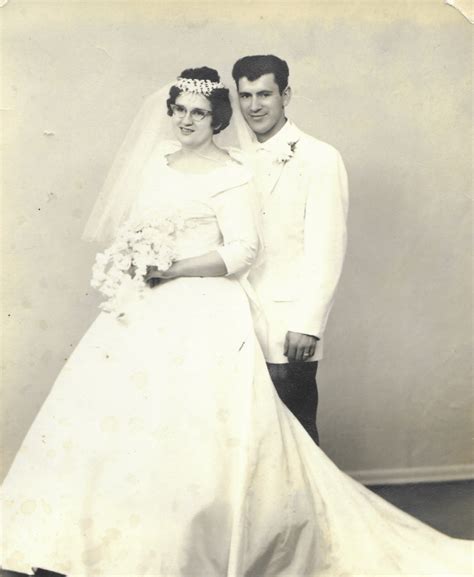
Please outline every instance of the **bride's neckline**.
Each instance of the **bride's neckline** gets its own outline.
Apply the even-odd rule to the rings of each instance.
[[[189,171],[183,171],[176,168],[169,164],[169,158],[173,153],[173,152],[163,155],[164,163],[167,168],[177,174],[184,176],[190,176],[194,177],[199,176],[205,176],[216,173],[231,166],[236,165],[237,161],[229,154],[227,154],[227,159],[217,166],[208,170],[201,172]]]

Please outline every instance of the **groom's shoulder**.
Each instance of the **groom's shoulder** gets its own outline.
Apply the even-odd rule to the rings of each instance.
[[[340,156],[339,151],[334,146],[311,135],[305,132],[298,127],[293,125],[295,135],[298,135],[298,142],[296,146],[300,148],[302,155],[307,159],[313,161],[316,159],[332,161]]]

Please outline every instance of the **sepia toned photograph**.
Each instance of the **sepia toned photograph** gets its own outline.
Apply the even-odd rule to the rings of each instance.
[[[2,350],[0,577],[465,577],[474,575],[474,500],[472,350],[472,2],[449,0],[312,1],[4,0],[0,3],[1,42]]]

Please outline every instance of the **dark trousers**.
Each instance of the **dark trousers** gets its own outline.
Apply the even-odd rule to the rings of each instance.
[[[279,396],[283,402],[296,417],[317,445],[319,445],[319,437],[316,422],[316,417],[318,402],[318,395],[316,377],[318,362],[315,362],[295,362],[284,364],[279,364],[267,363],[268,370]]]

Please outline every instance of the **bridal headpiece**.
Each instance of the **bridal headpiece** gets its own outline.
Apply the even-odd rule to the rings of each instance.
[[[192,93],[201,94],[205,96],[209,96],[216,89],[220,89],[225,88],[224,84],[220,82],[215,82],[208,80],[190,78],[178,77],[176,82],[173,85],[183,91]]]

